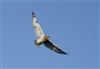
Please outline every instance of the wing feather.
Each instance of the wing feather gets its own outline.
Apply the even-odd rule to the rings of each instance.
[[[67,53],[63,51],[59,48],[53,44],[53,43],[48,40],[44,42],[44,45],[48,48],[57,53],[62,54],[67,54]]]
[[[33,11],[32,14],[32,26],[33,26],[37,36],[40,37],[44,35],[44,34],[40,25],[37,20],[35,15]]]

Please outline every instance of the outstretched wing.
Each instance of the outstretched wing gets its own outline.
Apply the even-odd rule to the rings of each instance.
[[[48,48],[57,53],[62,54],[69,54],[67,53],[66,53],[60,49],[48,40],[44,42],[44,45]]]
[[[37,36],[40,37],[44,35],[44,34],[40,25],[37,20],[35,15],[33,11],[32,14],[32,26],[33,26]]]

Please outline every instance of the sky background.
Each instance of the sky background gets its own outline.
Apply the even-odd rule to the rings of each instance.
[[[5,69],[16,68],[21,69],[28,68],[26,69],[33,68],[55,68],[59,69],[66,68],[71,68],[69,69],[75,68],[73,69],[81,68],[85,68],[89,69],[94,68],[94,69],[98,68],[99,64],[99,25],[99,7],[98,2],[44,2],[26,2],[22,1],[24,2],[3,2],[2,5],[2,68]],[[64,51],[69,53],[69,55],[63,55],[55,53],[45,47],[46,46],[41,45],[41,47],[36,47],[34,43],[34,40],[36,40],[36,38],[35,34],[33,30],[34,30],[32,26],[32,10],[34,11],[36,15],[39,22],[43,28],[43,31],[48,35],[51,37],[51,41],[53,41],[59,47],[64,50]],[[6,1],[12,1],[10,0],[3,0]]]
[[[83,1],[88,2],[96,2],[100,0],[1,0],[4,2],[20,2],[18,1],[23,2],[23,1],[26,2],[32,1],[30,2],[37,1],[41,2],[46,1],[48,2],[53,1],[57,1],[55,2],[62,1],[67,1],[68,2],[69,1],[74,2],[78,1],[79,2],[85,2]]]

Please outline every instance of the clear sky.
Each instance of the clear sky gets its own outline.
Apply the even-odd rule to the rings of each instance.
[[[99,14],[99,7],[97,2],[3,2],[2,13],[2,35],[3,37],[2,42],[3,40],[2,47],[2,65],[3,69],[8,69],[13,68],[11,69],[17,68],[21,69],[28,68],[26,69],[33,68],[51,68],[55,69],[55,68],[59,69],[66,68],[70,69],[75,68],[73,69],[82,68],[94,68],[94,69],[98,68],[99,58],[99,41],[98,43],[99,37],[99,29]],[[34,41],[36,39],[35,34],[33,30],[32,23],[32,9],[36,14],[37,18],[39,22],[43,28],[44,32],[51,37],[51,40],[59,47],[64,50],[64,51],[69,53],[69,55],[63,55],[57,54],[48,49],[44,46],[38,47],[35,46]],[[3,0],[5,1],[7,0]]]
[[[95,1],[93,2],[98,1],[100,0],[2,0],[2,1],[6,2],[10,2],[14,1],[12,2],[21,1],[21,2],[25,1],[23,2],[28,1],[33,1],[31,2],[36,1],[48,1],[46,2],[51,1],[58,1],[56,2],[61,1],[69,1],[73,2],[74,1],[74,2],[79,1],[83,2],[84,1],[89,2],[93,1],[91,2]]]

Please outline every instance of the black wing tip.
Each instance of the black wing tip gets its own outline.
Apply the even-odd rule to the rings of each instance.
[[[36,15],[35,14],[32,10],[32,15]]]
[[[68,53],[64,52],[57,52],[60,54],[68,55]]]
[[[64,53],[62,54],[68,55],[68,53]]]

